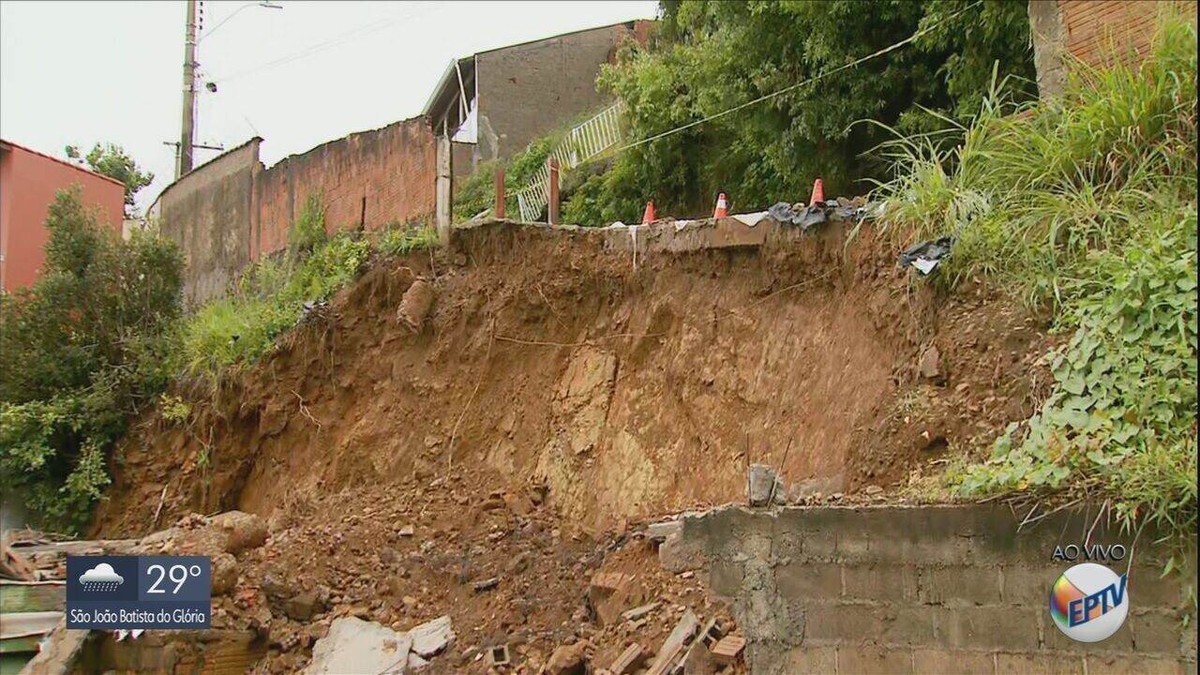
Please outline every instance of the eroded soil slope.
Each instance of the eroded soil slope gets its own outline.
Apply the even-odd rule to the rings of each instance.
[[[114,484],[95,521],[96,535],[142,534],[189,512],[208,513],[237,508],[269,518],[311,498],[369,486],[386,503],[390,486],[411,480],[427,484],[462,467],[495,490],[545,486],[548,502],[571,526],[597,532],[631,519],[742,499],[749,462],[777,465],[796,492],[836,492],[903,483],[913,467],[986,438],[1029,412],[1039,377],[1035,361],[1047,345],[1033,318],[983,288],[961,290],[947,299],[894,263],[894,254],[863,232],[848,247],[841,231],[748,248],[640,255],[635,268],[628,251],[608,250],[596,234],[495,225],[464,232],[452,252],[379,262],[352,287],[285,337],[276,353],[224,384],[216,395],[192,394],[193,418],[186,426],[151,415],[141,420],[122,447]],[[415,330],[397,314],[405,293],[419,278],[431,284],[435,299],[426,320]]]

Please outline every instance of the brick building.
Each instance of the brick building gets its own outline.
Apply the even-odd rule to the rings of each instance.
[[[45,261],[44,247],[50,237],[45,225],[48,209],[59,191],[79,185],[84,205],[99,209],[101,221],[120,235],[124,214],[124,200],[125,186],[120,182],[78,166],[6,140],[0,140],[0,288],[5,292],[30,285],[36,280]]]
[[[655,21],[639,20],[592,28],[477,53],[451,61],[425,105],[423,115],[430,120],[437,140],[438,194],[438,226],[446,226],[451,218],[450,207],[453,179],[468,176],[481,161],[506,160],[533,141],[603,107],[605,100],[594,84],[602,65],[615,60],[617,48],[629,38],[646,44]]]
[[[1165,12],[1172,12],[1196,22],[1197,0],[1029,0],[1028,9],[1034,46],[1038,88],[1042,97],[1051,96],[1062,90],[1065,80],[1064,63],[1069,59],[1076,59],[1092,67],[1104,67],[1119,59],[1136,58],[1148,53],[1160,16]]]

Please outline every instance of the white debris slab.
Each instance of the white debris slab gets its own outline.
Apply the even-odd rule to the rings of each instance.
[[[305,673],[311,675],[355,673],[371,673],[397,675],[406,672],[413,640],[410,635],[394,631],[375,622],[367,622],[354,617],[345,617],[334,621],[325,637],[316,642],[313,649],[313,658]]]
[[[446,614],[431,621],[411,629],[408,633],[412,640],[411,650],[422,657],[429,658],[444,650],[455,638],[450,617]]]

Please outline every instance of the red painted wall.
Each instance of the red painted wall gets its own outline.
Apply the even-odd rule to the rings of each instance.
[[[81,188],[85,206],[100,208],[100,220],[120,236],[124,211],[124,186],[120,182],[10,142],[0,140],[0,254],[0,288],[7,291],[31,285],[36,279],[45,260],[44,247],[49,237],[45,224],[48,209],[58,191],[78,184]]]

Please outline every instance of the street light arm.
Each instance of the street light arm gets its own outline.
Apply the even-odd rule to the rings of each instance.
[[[210,36],[231,19],[240,12],[245,9],[255,6],[272,9],[283,9],[283,6],[269,2],[264,1],[260,2],[252,2],[244,4],[228,15],[203,35],[197,39],[197,44]]]

